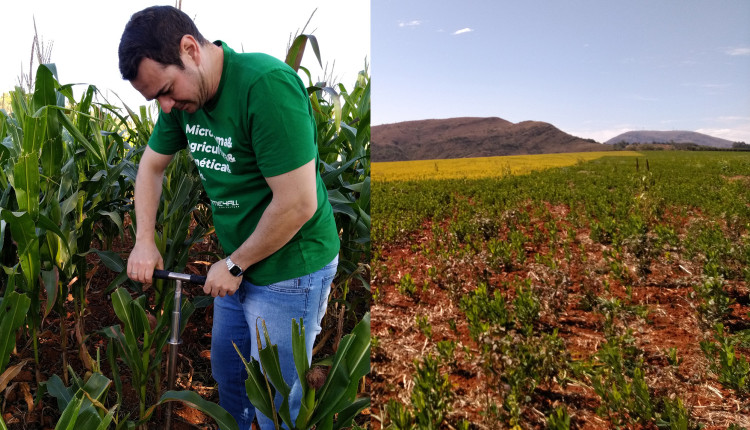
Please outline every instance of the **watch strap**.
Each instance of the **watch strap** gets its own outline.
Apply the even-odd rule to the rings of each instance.
[[[238,265],[233,262],[230,257],[227,257],[226,260],[227,267],[231,275],[238,277],[241,276],[244,272],[244,270]]]

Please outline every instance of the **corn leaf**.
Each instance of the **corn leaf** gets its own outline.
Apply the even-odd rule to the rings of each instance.
[[[57,399],[58,409],[61,410],[65,410],[67,406],[74,397],[73,389],[65,386],[61,378],[57,375],[52,375],[47,382],[47,389],[48,393]]]
[[[47,115],[39,116],[35,116],[29,115],[25,117],[25,121],[23,124],[23,140],[21,149],[22,153],[33,153],[38,154],[45,136]]]
[[[292,348],[295,365],[300,383],[302,384],[303,392],[307,390],[307,385],[306,374],[309,369],[309,362],[306,348],[304,323],[302,318],[300,318],[299,324],[293,318],[292,323]]]
[[[93,249],[88,252],[94,252],[98,255],[105,267],[115,272],[120,273],[124,271],[126,267],[126,263],[116,252],[112,251],[102,251],[97,249]]]
[[[5,297],[0,305],[2,308],[2,313],[0,321],[0,373],[2,373],[9,361],[11,353],[15,346],[16,337],[15,334],[18,328],[23,324],[25,316],[29,308],[31,301],[29,297],[14,291],[10,291]]]
[[[256,409],[268,417],[273,417],[275,413],[275,408],[272,397],[266,388],[266,381],[260,367],[260,363],[253,358],[248,362],[241,353],[238,347],[233,343],[234,346],[245,366],[248,377],[245,383],[246,391],[249,399]]]
[[[100,425],[94,430],[104,430],[108,429],[110,424],[114,418],[114,414],[118,406],[119,405],[116,405],[112,407],[101,421]]]
[[[48,105],[55,105],[57,101],[55,87],[55,80],[53,74],[54,65],[40,64],[37,69],[35,81],[35,87],[32,102],[32,110],[36,111]]]
[[[22,211],[28,212],[34,221],[38,220],[39,210],[39,198],[40,188],[39,183],[40,179],[39,174],[39,163],[38,156],[34,151],[20,156],[14,168],[14,187],[19,208]]]
[[[98,151],[98,148],[94,147],[88,139],[84,135],[71,121],[64,113],[62,110],[58,110],[58,117],[66,130],[73,136],[75,140],[81,143],[89,153],[96,159],[95,162],[100,165],[106,164],[106,160],[103,154]]]
[[[370,316],[369,311],[352,331],[341,340],[326,381],[323,387],[319,390],[315,413],[309,424],[313,425],[329,416],[340,412],[349,406],[355,399],[359,380],[369,372],[370,363],[369,359],[370,353]]]
[[[62,240],[63,245],[68,252],[70,252],[69,244],[68,243],[67,238],[59,227],[53,221],[43,214],[39,214],[37,222],[38,222],[38,226],[53,233]]]
[[[295,72],[299,70],[304,53],[307,41],[309,40],[318,61],[322,68],[322,65],[319,46],[315,36],[303,34],[296,37],[288,51],[285,60],[285,62],[295,70]]]
[[[288,426],[291,426],[291,420],[289,408],[289,396],[291,388],[284,380],[280,365],[278,346],[272,343],[264,321],[262,321],[265,343],[265,347],[258,346],[258,354],[262,367],[266,374],[267,378],[282,397],[282,403],[279,408],[279,415]]]
[[[333,430],[339,430],[345,427],[350,427],[354,419],[359,413],[370,405],[370,398],[359,398],[352,403],[337,414],[336,421],[333,425]]]
[[[58,292],[59,291],[58,284],[59,279],[57,267],[53,267],[53,270],[45,271],[41,271],[42,282],[46,291],[47,295],[46,305],[44,315],[45,319],[55,304],[57,300]]]
[[[122,321],[122,325],[124,330],[124,344],[120,344],[126,351],[131,367],[134,365],[141,375],[145,370],[144,364],[140,358],[136,331],[136,321],[132,314],[130,305],[132,301],[129,293],[123,288],[118,288],[111,296],[113,307],[118,318]],[[118,327],[116,325],[110,328]]]
[[[76,429],[76,422],[78,418],[80,408],[83,402],[83,399],[79,397],[75,397],[68,405],[63,412],[54,430],[72,430]]]
[[[11,212],[0,208],[0,216],[10,227],[12,239],[17,243],[18,249],[18,254],[26,285],[30,286],[34,285],[39,275],[40,269],[39,248],[34,221],[27,212]]]
[[[157,406],[166,402],[173,401],[179,401],[212,417],[216,422],[220,428],[228,430],[240,430],[234,418],[225,410],[220,406],[204,399],[194,392],[190,391],[168,391],[161,396]]]

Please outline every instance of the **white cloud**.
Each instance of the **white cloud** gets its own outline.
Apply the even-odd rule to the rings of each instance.
[[[695,130],[697,132],[720,138],[729,140],[734,142],[741,141],[746,143],[750,143],[750,125],[746,124],[736,128],[703,128]]]
[[[566,128],[565,132],[577,137],[593,139],[598,142],[603,143],[612,138],[629,131],[636,129],[635,127],[622,126],[614,128],[594,130],[590,129],[568,130]]]
[[[729,48],[725,50],[725,53],[731,56],[746,56],[750,55],[750,47],[737,47],[733,48]]]
[[[750,125],[750,117],[740,116],[721,116],[715,119],[718,121],[725,122],[734,122],[739,121],[746,122]]]
[[[467,27],[456,31],[451,34],[454,35],[458,35],[467,33],[475,31],[472,29]]]
[[[707,119],[707,123],[714,125],[694,130],[697,132],[702,133],[736,142],[737,141],[742,141],[746,143],[750,143],[750,117],[746,116],[732,116],[731,115]]]
[[[413,27],[421,25],[422,21],[418,20],[414,20],[410,21],[402,21],[398,23],[399,27]]]

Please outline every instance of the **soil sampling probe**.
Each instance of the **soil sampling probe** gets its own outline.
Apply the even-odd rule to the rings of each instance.
[[[154,270],[153,277],[158,279],[175,280],[174,304],[172,313],[171,330],[170,338],[168,342],[169,346],[168,369],[167,377],[168,379],[168,390],[173,390],[175,385],[177,352],[178,346],[181,342],[180,338],[181,316],[182,282],[186,282],[203,285],[206,280],[206,276],[193,275],[162,270]],[[166,412],[166,429],[171,429],[172,402],[168,402]]]

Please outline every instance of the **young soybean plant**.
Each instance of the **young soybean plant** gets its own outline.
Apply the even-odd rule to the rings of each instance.
[[[369,398],[356,398],[359,382],[369,371],[370,343],[370,315],[368,311],[350,334],[343,337],[331,362],[327,378],[322,387],[316,389],[307,382],[306,376],[310,368],[305,345],[305,334],[303,321],[292,320],[292,342],[295,365],[302,387],[302,401],[298,416],[293,424],[290,414],[289,396],[291,388],[282,378],[277,345],[272,344],[264,322],[262,321],[265,343],[261,343],[260,332],[256,325],[256,334],[259,346],[266,345],[258,350],[260,362],[251,357],[249,363],[242,355],[235,344],[235,348],[245,364],[248,375],[245,385],[248,396],[253,405],[266,416],[273,419],[276,429],[280,429],[282,421],[289,429],[306,430],[314,427],[319,430],[336,430],[350,426],[354,418],[371,403]],[[281,394],[282,402],[277,411],[274,404],[275,393]]]

